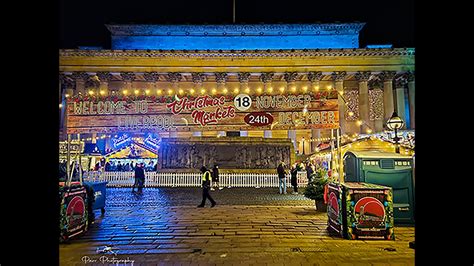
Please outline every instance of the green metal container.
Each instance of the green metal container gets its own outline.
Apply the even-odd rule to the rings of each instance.
[[[415,223],[414,215],[415,205],[413,167],[413,157],[394,153],[375,151],[347,151],[344,157],[344,162],[345,182],[362,182],[388,186],[393,189],[393,203],[395,224],[405,224],[410,225]]]

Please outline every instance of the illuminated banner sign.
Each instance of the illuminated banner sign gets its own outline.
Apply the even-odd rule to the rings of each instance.
[[[116,98],[104,100],[69,100],[67,108],[67,125],[68,133],[102,133],[123,131],[132,132],[191,131],[219,130],[226,131],[251,130],[330,128],[339,128],[339,116],[337,99],[332,99],[312,93],[297,95],[253,95],[241,94],[234,96],[217,96],[203,95],[195,97],[189,96],[178,98],[177,96],[145,97],[134,99]]]

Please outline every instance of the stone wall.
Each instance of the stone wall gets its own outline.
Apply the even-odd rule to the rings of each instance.
[[[290,139],[285,139],[243,138],[221,137],[217,138],[211,137],[194,137],[189,139],[167,138],[162,139],[159,152],[159,169],[199,169],[203,164],[207,167],[213,167],[216,163],[222,169],[275,169],[280,161],[284,161],[289,166],[294,160],[294,149]]]

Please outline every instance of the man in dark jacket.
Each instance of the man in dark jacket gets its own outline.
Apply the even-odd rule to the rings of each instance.
[[[277,170],[277,171],[279,179],[279,193],[282,194],[282,186],[283,188],[284,194],[287,194],[286,189],[286,176],[285,165],[283,161],[278,165]]]
[[[202,196],[202,200],[201,204],[196,207],[204,207],[205,205],[206,199],[209,199],[211,203],[211,208],[215,206],[217,204],[216,203],[209,193],[211,178],[211,174],[209,170],[204,166],[202,166],[200,170],[202,174],[202,185],[203,191]]]
[[[133,192],[135,191],[135,187],[138,187],[138,193],[142,193],[143,185],[145,180],[145,176],[143,166],[143,164],[140,164],[139,166],[138,162],[135,168],[135,175],[134,173],[135,180],[134,184],[132,188],[132,192]]]
[[[306,169],[308,183],[310,183],[312,180],[312,176],[314,172],[312,166],[312,164],[308,162],[306,166],[306,167],[305,171]]]

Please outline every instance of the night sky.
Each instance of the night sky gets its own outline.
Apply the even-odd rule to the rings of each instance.
[[[106,49],[110,49],[110,34],[104,25],[109,23],[120,24],[232,24],[232,0],[211,1],[207,0],[181,1],[174,0],[168,1],[151,0],[147,1],[141,0],[126,1],[116,0],[60,0],[60,49],[68,48],[73,49],[79,46],[101,46]],[[362,22],[367,22],[360,35],[360,47],[364,47],[368,44],[391,44],[395,47],[415,47],[414,38],[414,2],[409,0],[385,1],[342,1],[309,1],[293,0],[287,1],[251,0],[236,0],[236,24],[283,23],[303,23]]]

